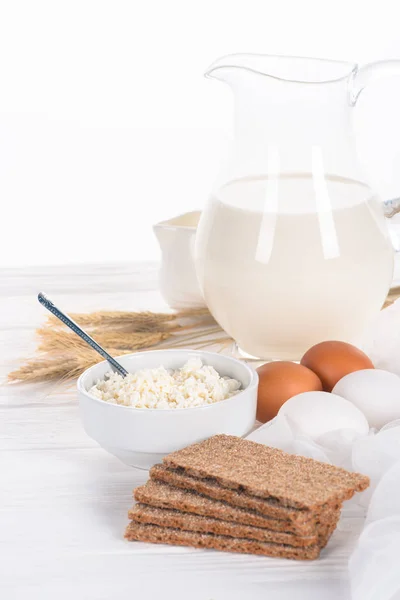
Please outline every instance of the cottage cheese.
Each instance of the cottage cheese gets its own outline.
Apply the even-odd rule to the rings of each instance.
[[[241,386],[239,381],[222,376],[211,366],[203,365],[201,359],[191,359],[181,368],[175,371],[167,370],[163,366],[153,369],[145,369],[128,375],[124,378],[116,372],[107,373],[104,380],[100,380],[88,391],[91,395],[104,401],[134,408],[169,409],[191,408],[215,403],[226,399],[236,394]]]

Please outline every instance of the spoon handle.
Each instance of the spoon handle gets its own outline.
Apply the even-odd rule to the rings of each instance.
[[[70,318],[53,304],[50,299],[48,299],[44,293],[39,293],[38,298],[39,302],[66,325],[104,358],[107,360],[114,370],[118,372],[121,376],[125,377],[128,373],[124,367],[117,361],[74,321]]]

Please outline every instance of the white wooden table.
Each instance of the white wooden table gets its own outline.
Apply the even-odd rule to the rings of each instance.
[[[346,600],[350,595],[347,573],[347,560],[362,524],[360,518],[344,518],[319,562],[306,563],[190,549],[125,542],[123,538],[133,488],[146,480],[148,473],[127,467],[101,449],[87,437],[80,424],[74,388],[67,392],[55,384],[27,386],[2,384],[0,399],[0,600],[150,600],[163,597],[168,600],[232,600],[335,599]],[[19,364],[19,359],[30,354],[35,346],[34,329],[48,316],[36,300],[37,291],[43,290],[68,312],[102,309],[158,309],[164,306],[157,290],[157,269],[155,264],[128,265],[58,267],[4,270],[0,272],[0,365],[2,377]]]

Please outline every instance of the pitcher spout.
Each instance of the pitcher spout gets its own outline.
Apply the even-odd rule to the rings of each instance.
[[[317,84],[337,81],[348,78],[358,67],[355,63],[300,57],[273,55],[249,54],[231,54],[223,57],[212,63],[205,73],[206,78],[214,78],[231,84],[237,74],[245,72],[293,83],[302,83]]]
[[[238,70],[252,70],[251,67],[250,62],[247,58],[253,56],[246,54],[234,54],[230,55],[227,55],[220,58],[213,62],[204,73],[205,77],[208,78],[216,79],[227,82],[232,74],[233,74]]]

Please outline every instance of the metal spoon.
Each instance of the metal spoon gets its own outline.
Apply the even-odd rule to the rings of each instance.
[[[117,371],[122,377],[128,376],[128,371],[103,348],[88,334],[75,322],[59,309],[48,299],[44,293],[39,293],[38,298],[39,302],[66,325],[104,358],[108,361],[113,370]]]

